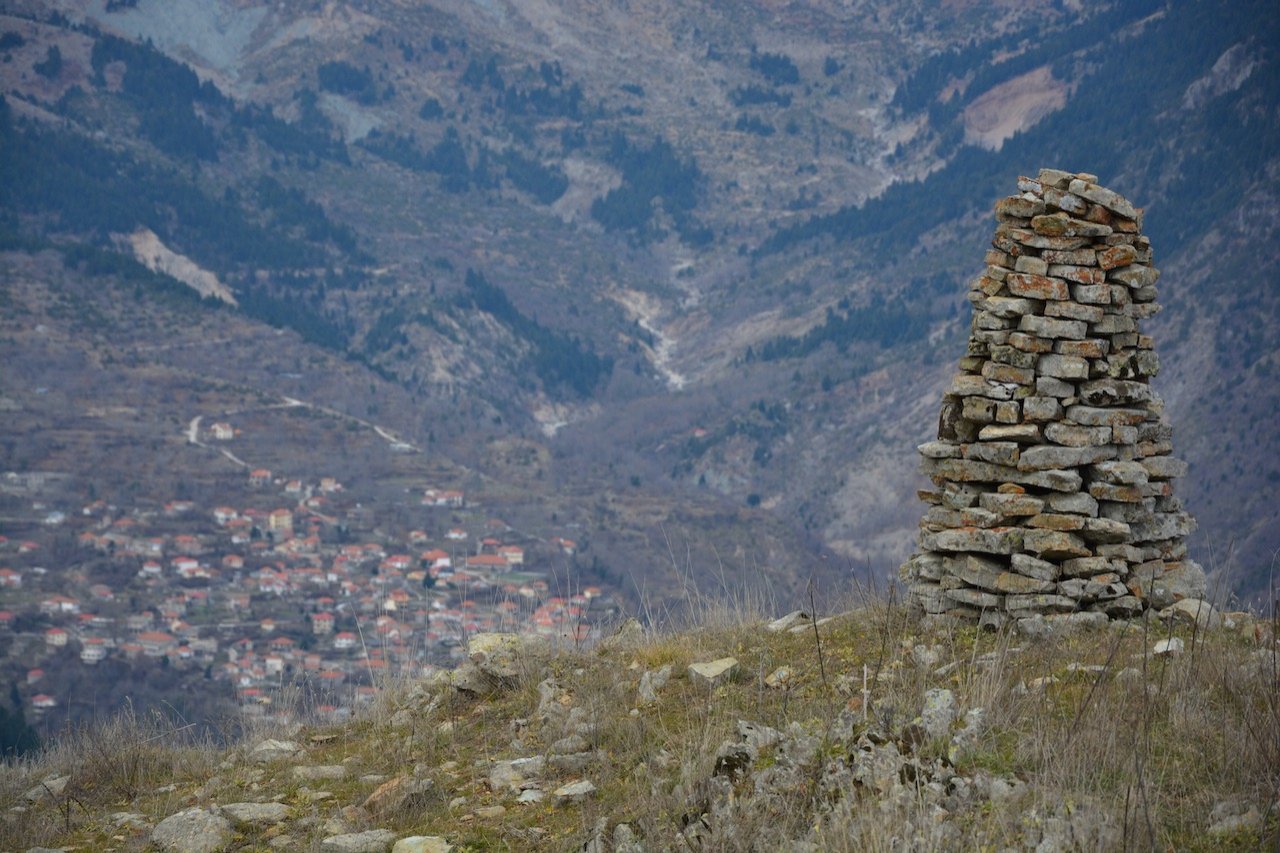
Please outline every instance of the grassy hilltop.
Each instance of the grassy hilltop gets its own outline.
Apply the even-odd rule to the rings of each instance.
[[[181,720],[119,717],[95,730],[71,733],[34,760],[6,765],[0,778],[0,851],[45,847],[86,850],[583,850],[1272,849],[1280,831],[1280,675],[1275,622],[1235,613],[1213,628],[1138,621],[1039,639],[919,623],[893,602],[873,601],[815,623],[799,613],[772,623],[728,607],[706,612],[699,627],[658,636],[631,622],[597,648],[553,648],[505,635],[472,637],[472,661],[419,682],[387,684],[368,710],[345,724],[247,728],[229,749],[187,742]],[[173,827],[186,821],[190,834],[172,843]]]

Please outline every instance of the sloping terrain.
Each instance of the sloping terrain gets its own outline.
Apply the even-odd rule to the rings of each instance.
[[[1166,371],[1158,381],[1191,469],[1187,507],[1201,519],[1198,558],[1243,596],[1262,591],[1277,540],[1277,395],[1276,208],[1278,37],[1266,4],[1244,3],[1223,16],[1212,3],[1123,3],[1077,10],[1057,4],[755,3],[722,8],[655,0],[618,7],[578,2],[275,3],[10,2],[1,21],[4,239],[20,253],[73,244],[121,254],[111,235],[149,228],[164,245],[226,284],[248,318],[283,326],[395,386],[433,417],[399,425],[469,467],[493,466],[495,442],[532,441],[551,461],[543,479],[521,482],[532,503],[561,498],[593,507],[586,521],[630,543],[619,563],[652,548],[639,574],[682,566],[709,583],[726,555],[733,573],[762,574],[786,599],[812,576],[885,578],[910,547],[916,517],[914,444],[930,436],[940,392],[965,339],[964,280],[980,270],[992,202],[1042,165],[1092,171],[1146,208],[1168,309],[1154,325]],[[670,559],[664,532],[675,526],[701,555]],[[650,583],[620,581],[635,596]],[[609,565],[615,583],[633,570]]]

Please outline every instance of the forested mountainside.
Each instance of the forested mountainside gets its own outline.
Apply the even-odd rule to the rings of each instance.
[[[1192,463],[1182,495],[1202,526],[1191,548],[1224,588],[1255,597],[1266,587],[1280,532],[1277,258],[1280,32],[1264,2],[1007,3],[829,2],[706,4],[645,0],[620,7],[582,2],[277,3],[132,0],[9,1],[0,16],[0,237],[5,251],[46,269],[50,289],[63,275],[123,289],[120,324],[160,303],[195,334],[213,315],[284,330],[305,369],[256,375],[257,388],[285,393],[301,380],[311,401],[381,420],[434,454],[502,481],[531,518],[570,520],[593,535],[580,569],[636,601],[678,598],[684,584],[768,584],[782,600],[801,594],[811,576],[839,585],[853,574],[883,582],[911,547],[918,514],[915,445],[932,435],[941,391],[962,351],[968,320],[964,286],[981,268],[993,202],[1043,165],[1091,172],[1145,208],[1167,310],[1153,321],[1176,448]],[[10,439],[0,467],[42,469],[51,457]],[[13,368],[0,391],[21,406],[36,392]],[[111,475],[106,453],[78,474],[82,487]],[[213,357],[189,369],[230,382],[232,370]],[[131,365],[108,364],[125,386],[141,388]]]

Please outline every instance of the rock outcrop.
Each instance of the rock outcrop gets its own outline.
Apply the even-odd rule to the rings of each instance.
[[[966,353],[942,403],[937,439],[920,446],[924,471],[937,487],[920,493],[930,506],[920,522],[919,550],[901,568],[913,602],[921,611],[999,626],[1013,618],[1042,631],[1045,619],[1074,622],[1127,617],[1204,596],[1204,572],[1188,558],[1183,540],[1195,523],[1174,494],[1173,483],[1188,467],[1172,455],[1172,431],[1150,382],[1160,366],[1151,337],[1142,333],[1139,323],[1159,310],[1151,245],[1141,231],[1142,211],[1089,175],[1044,169],[1036,179],[1019,178],[1018,193],[995,204],[997,226],[985,270],[968,292],[975,311]]]

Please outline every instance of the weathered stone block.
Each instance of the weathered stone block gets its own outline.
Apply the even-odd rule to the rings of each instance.
[[[1014,571],[1021,575],[1045,582],[1052,582],[1057,580],[1062,572],[1058,564],[1037,558],[1028,554],[1022,553],[1011,555],[1011,565]]]
[[[960,445],[953,442],[938,440],[918,445],[918,450],[923,456],[934,459],[951,458],[958,458],[963,454]]]
[[[1076,392],[1075,385],[1055,377],[1039,376],[1036,382],[1035,390],[1037,395],[1053,397],[1073,402]]]
[[[1106,501],[1126,503],[1141,503],[1144,497],[1140,489],[1131,485],[1121,485],[1099,482],[1089,484],[1088,489],[1089,494],[1100,501]]]
[[[1031,221],[1032,230],[1037,234],[1049,237],[1104,237],[1111,234],[1113,230],[1109,225],[1074,218],[1063,212],[1034,216]]]
[[[1093,479],[1104,482],[1122,484],[1142,484],[1147,482],[1148,476],[1145,468],[1140,462],[1119,460],[1112,460],[1099,462],[1091,467],[1089,472]]]
[[[1090,496],[1081,492],[1062,494],[1053,494],[1046,497],[1046,504],[1051,511],[1062,513],[1072,513],[1089,517],[1094,517],[1098,515],[1099,507],[1098,502]]]
[[[1087,337],[1089,325],[1082,321],[1059,319],[1029,314],[1021,317],[1018,323],[1018,330],[1041,337],[1050,338],[1073,339],[1078,340]],[[1133,322],[1130,318],[1124,317],[1130,324]]]
[[[999,318],[1013,318],[1035,313],[1041,308],[1036,302],[1030,299],[1004,296],[992,295],[982,301],[978,307]]]
[[[1037,360],[1035,353],[1024,351],[1011,345],[990,347],[990,355],[993,361],[1021,368],[1034,368]]]
[[[1072,423],[1085,426],[1137,425],[1146,420],[1147,412],[1141,409],[1127,408],[1102,408],[1079,405],[1074,405],[1066,408],[1066,418]]]
[[[965,397],[961,405],[962,418],[980,424],[991,423],[994,419],[996,401],[983,397]]]
[[[1137,263],[1110,270],[1107,274],[1108,281],[1120,283],[1132,289],[1147,287],[1155,284],[1159,277],[1159,271],[1152,267]]]
[[[1030,230],[1015,228],[1010,228],[1004,234],[1013,241],[1015,245],[1037,249],[1070,250],[1083,248],[1089,244],[1090,239],[1082,237],[1069,237],[1042,235]]]
[[[983,441],[1002,441],[1006,440],[1023,443],[1034,443],[1040,441],[1040,430],[1035,424],[1017,424],[1015,425],[991,425],[983,427],[979,434],[979,439]]]
[[[1042,259],[1034,256],[1025,255],[1017,258],[1014,266],[1014,270],[1019,273],[1024,273],[1041,276],[1046,275],[1048,268],[1048,263]]]
[[[1152,397],[1151,387],[1146,383],[1108,378],[1085,382],[1078,386],[1080,399],[1087,405],[1096,406],[1112,406],[1148,402]]]
[[[1091,359],[1101,358],[1107,355],[1110,348],[1110,342],[1104,339],[1088,339],[1079,341],[1059,340],[1054,343],[1054,352],[1058,354],[1076,356]]]
[[[1087,267],[1095,266],[1097,262],[1097,252],[1090,248],[1084,248],[1071,251],[1065,251],[1047,250],[1041,253],[1041,258],[1051,265],[1065,265]]]
[[[1132,245],[1116,245],[1096,253],[1096,263],[1102,270],[1107,271],[1132,264],[1138,259],[1138,252]]]
[[[979,497],[979,506],[1003,517],[1019,517],[1036,515],[1041,512],[1045,504],[1044,500],[1024,494],[1002,493],[987,492]]]
[[[995,205],[995,212],[1000,215],[1028,218],[1042,214],[1045,210],[1045,203],[1041,198],[1030,199],[1023,196],[1011,196],[998,200]]]
[[[1014,383],[1020,385],[1033,385],[1035,378],[1035,372],[1029,368],[1021,368],[993,361],[988,361],[982,364],[981,375],[992,382],[1007,383]]]
[[[1043,428],[1045,437],[1054,443],[1070,447],[1098,446],[1111,443],[1112,428],[1105,426],[1089,427],[1059,422],[1045,424]]]
[[[1065,264],[1047,264],[1047,275],[1080,284],[1095,285],[1105,284],[1106,280],[1106,272],[1095,266],[1081,266]]]
[[[1023,532],[1020,528],[1006,527],[988,529],[974,528],[966,528],[943,531],[934,536],[932,550],[958,552],[969,552],[999,554],[1010,554],[1023,549]]]
[[[1051,352],[1054,347],[1054,340],[1025,333],[1025,332],[1016,331],[1010,333],[1007,340],[1010,346],[1027,353],[1044,353]]]
[[[1074,557],[1091,556],[1092,552],[1087,546],[1083,538],[1073,533],[1061,531],[1027,529],[1022,536],[1024,550],[1044,559],[1056,560]]]
[[[1078,284],[1071,287],[1071,298],[1079,303],[1100,306],[1109,306],[1115,303],[1114,295],[1109,285]]]
[[[1126,542],[1131,536],[1131,530],[1129,525],[1123,522],[1104,518],[1087,518],[1081,535],[1090,545],[1105,544],[1116,544]]]
[[[1116,447],[1109,445],[1072,447],[1056,445],[1037,445],[1023,450],[1017,465],[1020,470],[1029,471],[1075,467],[1114,458],[1117,452]]]
[[[1141,463],[1151,479],[1158,480],[1164,480],[1180,478],[1186,475],[1189,465],[1183,460],[1168,456],[1154,456],[1143,459]]]
[[[1041,275],[1022,273],[1012,273],[1005,279],[1005,285],[1014,296],[1040,300],[1063,300],[1069,298],[1070,292],[1066,281]]]
[[[1046,354],[1039,357],[1036,370],[1039,375],[1071,380],[1087,379],[1089,375],[1089,365],[1087,359],[1077,356],[1070,356],[1054,354]]]
[[[1078,178],[1071,180],[1068,189],[1072,194],[1101,205],[1111,211],[1126,219],[1137,220],[1140,212],[1121,195],[1104,187]]]
[[[1010,595],[1005,598],[1005,606],[1008,611],[1057,612],[1070,612],[1078,609],[1078,603],[1069,597],[1048,593],[1041,594]]]
[[[966,454],[967,458],[1008,466],[1017,466],[1020,445],[1014,442],[985,441],[966,445]]]
[[[1042,529],[1066,531],[1081,531],[1085,526],[1085,520],[1083,516],[1069,514],[1047,513],[1042,513],[1028,519],[1026,523],[1028,527]]]
[[[1003,605],[1003,596],[979,590],[964,588],[946,590],[944,595],[954,601],[976,608],[997,608]]]

